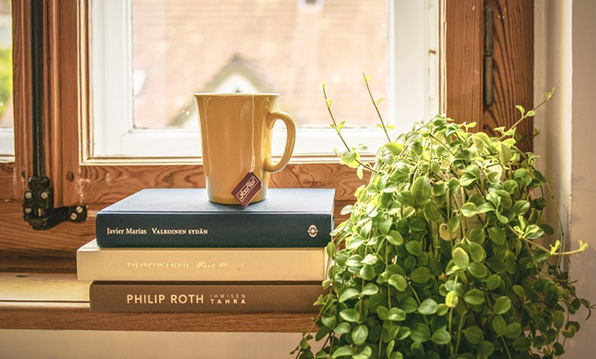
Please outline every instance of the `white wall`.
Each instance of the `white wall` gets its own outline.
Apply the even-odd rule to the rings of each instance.
[[[565,229],[569,239],[568,247],[577,248],[579,239],[590,244],[590,248],[586,252],[573,256],[569,267],[572,278],[577,280],[578,295],[596,303],[596,287],[593,283],[596,273],[596,232],[593,228],[596,222],[596,2],[592,0],[536,0],[536,11],[535,104],[542,100],[544,91],[556,86],[557,92],[554,98],[539,114],[534,124],[542,134],[536,138],[535,151],[542,156],[541,165],[553,185],[555,194],[559,201],[559,208]],[[583,312],[573,318],[581,322],[582,327],[576,337],[567,342],[565,358],[594,358],[596,354],[596,341],[593,336],[596,331],[596,320],[583,321],[587,313]]]

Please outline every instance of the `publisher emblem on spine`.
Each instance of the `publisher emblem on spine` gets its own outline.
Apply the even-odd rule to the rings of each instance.
[[[316,237],[318,233],[318,229],[317,228],[314,224],[310,226],[307,232],[308,232],[309,236],[312,238]]]

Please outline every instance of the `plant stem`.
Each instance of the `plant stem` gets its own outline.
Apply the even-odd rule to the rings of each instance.
[[[567,251],[551,253],[551,251],[551,250],[541,245],[522,236],[519,236],[519,238],[527,243],[536,247],[546,252],[551,254],[553,256],[563,256],[575,254],[579,253],[583,251],[583,249],[578,249],[571,251]],[[508,224],[505,225],[513,232],[516,233],[514,229]]]
[[[376,103],[369,86],[368,80],[366,75],[363,72],[363,76],[364,80],[367,90],[380,121],[383,130],[385,134],[388,141],[389,142],[391,142],[391,140],[379,109],[377,103]]]
[[[507,344],[504,338],[502,336],[500,337],[503,343],[507,353],[509,359],[512,359],[512,357]]]
[[[531,111],[535,111],[542,106],[551,99],[550,98],[554,92],[554,88],[553,90],[550,94],[550,96],[548,96],[539,104],[532,109]],[[514,129],[524,120],[529,117],[524,114],[520,119],[511,126],[509,130]],[[507,137],[504,135],[499,138],[499,141],[503,139],[501,138]]]
[[[333,123],[335,129],[339,137],[347,150],[351,152],[352,151],[342,135],[339,127],[331,109],[330,100],[327,95],[325,86],[322,87],[323,91],[324,97],[328,112]],[[358,164],[372,172],[377,172],[377,171],[367,164],[362,162],[358,159],[356,159],[356,160]]]

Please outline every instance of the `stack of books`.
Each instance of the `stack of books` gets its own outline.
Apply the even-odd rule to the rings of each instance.
[[[208,202],[205,189],[144,189],[98,212],[96,219],[96,239],[77,250],[77,272],[79,280],[92,281],[90,288],[90,306],[93,311],[125,312],[312,312],[316,310],[313,304],[322,292],[321,282],[325,279],[328,260],[325,249],[333,226],[334,189],[269,189],[267,200],[246,207],[225,205]]]

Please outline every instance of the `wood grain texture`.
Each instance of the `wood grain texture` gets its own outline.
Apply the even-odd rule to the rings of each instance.
[[[103,313],[90,311],[88,303],[32,303],[12,302],[4,303],[0,302],[0,329],[74,330],[136,331],[149,331],[198,332],[256,332],[297,333],[310,328],[312,314],[275,313],[249,314],[204,314],[182,313]]]
[[[77,179],[80,175],[81,150],[79,146],[80,142],[81,124],[90,110],[87,97],[89,93],[87,88],[88,80],[87,65],[82,63],[86,58],[88,42],[86,29],[87,19],[86,21],[88,1],[77,0],[73,1],[52,0],[57,3],[58,35],[58,41],[54,47],[58,50],[60,96],[59,100],[60,114],[60,131],[62,142],[60,150],[61,173],[56,177],[60,179],[62,188],[60,196],[63,205],[69,206],[82,203],[80,183]]]
[[[10,201],[15,198],[14,185],[15,168],[14,163],[0,163],[0,202],[5,201]]]
[[[493,129],[500,126],[510,127],[521,117],[515,106],[520,104],[528,110],[533,107],[533,93],[534,71],[533,62],[534,46],[533,42],[534,16],[534,0],[486,0],[486,5],[492,7],[494,15],[494,57],[493,79],[494,105],[484,110],[481,130],[493,135]],[[524,140],[519,144],[522,149],[528,151],[532,149],[533,119],[528,119],[519,126],[517,132]]]
[[[445,47],[445,102],[446,114],[458,122],[476,122],[481,125],[483,109],[483,93],[482,89],[483,69],[483,0],[446,0],[445,13],[446,32],[444,41]]]
[[[103,313],[89,311],[88,294],[89,282],[78,282],[74,274],[34,274],[28,273],[14,274],[0,273],[0,329],[81,330],[109,330],[158,331],[231,332],[301,332],[310,327],[312,314],[275,313],[233,314],[220,313],[210,314],[182,313]]]
[[[85,165],[81,167],[79,178],[83,203],[111,203],[121,199],[141,189],[148,188],[183,188],[190,187],[198,188],[205,187],[205,180],[202,165],[150,165],[122,166],[112,165],[93,166]],[[270,181],[270,187],[299,188],[336,188],[336,199],[345,200],[354,199],[353,195],[357,187],[369,181],[367,176],[363,181],[357,178],[355,170],[338,164],[295,164],[287,166],[284,170],[272,175]]]
[[[2,256],[50,257],[63,258],[74,258],[75,254],[74,250],[95,237],[94,220],[78,223],[65,222],[51,229],[40,231],[33,230],[23,218],[22,211],[22,202],[10,202],[0,204],[0,239],[0,252]],[[98,208],[91,208],[92,215]]]
[[[32,132],[30,120],[31,114],[31,65],[29,8],[29,1],[16,1],[12,3],[13,19],[13,94],[14,116],[15,148],[15,171],[18,175],[13,179],[14,191],[17,199],[21,199],[28,185],[27,181],[32,172],[32,162],[31,158],[32,146]]]

